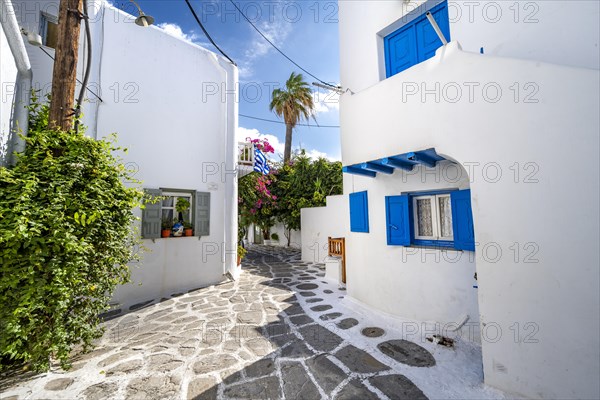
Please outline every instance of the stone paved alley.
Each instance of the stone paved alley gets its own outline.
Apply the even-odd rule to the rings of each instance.
[[[324,280],[324,265],[301,262],[299,251],[255,246],[244,261],[241,278],[237,281],[174,295],[169,299],[133,306],[129,312],[106,322],[106,333],[93,352],[77,357],[69,373],[58,369],[45,374],[3,377],[0,383],[1,399],[237,399],[419,399],[450,398],[465,399],[504,398],[504,394],[482,385],[480,347],[459,339],[454,348],[447,348],[422,340],[405,341],[398,321],[371,313],[360,313],[345,297],[345,291]]]

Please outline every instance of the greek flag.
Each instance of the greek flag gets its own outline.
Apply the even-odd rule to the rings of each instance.
[[[264,154],[257,148],[255,148],[255,154],[254,171],[260,172],[264,175],[265,175],[269,174],[270,170],[270,168],[267,162],[267,160]]]

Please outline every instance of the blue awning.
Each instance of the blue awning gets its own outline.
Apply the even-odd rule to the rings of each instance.
[[[343,167],[343,172],[346,173],[371,177],[376,177],[377,173],[392,174],[395,169],[401,169],[407,171],[411,171],[415,165],[422,165],[433,168],[440,161],[445,160],[445,158],[437,154],[434,148],[424,150],[411,152],[390,156],[383,158]]]

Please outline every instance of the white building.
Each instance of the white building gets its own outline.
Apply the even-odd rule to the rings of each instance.
[[[386,313],[419,321],[436,322],[449,333],[461,325],[463,338],[481,342],[485,383],[518,396],[533,398],[599,398],[600,351],[599,338],[599,145],[599,3],[595,1],[554,2],[382,1],[339,1],[341,85],[345,91],[340,104],[342,157],[345,168],[344,196],[329,197],[327,208],[302,210],[302,243],[304,260],[326,260],[327,237],[346,237],[346,287],[351,298]],[[430,9],[448,43],[444,46],[424,13]]]
[[[87,134],[100,138],[117,131],[119,145],[129,150],[124,157],[127,166],[136,171],[135,175],[151,193],[169,196],[162,204],[149,205],[144,212],[136,211],[141,218],[141,230],[146,248],[141,265],[132,265],[132,284],[118,287],[113,300],[124,310],[133,304],[224,281],[226,272],[236,275],[237,223],[237,158],[238,146],[235,135],[237,124],[237,104],[236,100],[237,68],[222,57],[196,45],[171,36],[154,26],[145,28],[135,25],[135,17],[102,1],[90,2],[89,10],[93,53],[90,83],[83,110]],[[14,13],[9,12],[10,1],[3,1],[3,28],[8,29],[8,21],[16,18],[17,27],[41,35],[44,46],[40,48],[29,44],[25,35],[11,35],[17,49],[24,44],[33,75],[32,86],[43,94],[50,92],[58,5],[56,1],[13,1]],[[12,115],[19,106],[12,104],[17,68],[8,45],[9,33],[0,35],[0,48],[2,52],[2,95],[9,100],[3,102],[0,111],[2,132],[6,134],[14,121]],[[190,210],[184,213],[184,219],[195,225],[194,237],[161,238],[161,219],[177,217],[172,207],[178,197],[187,198],[191,204]],[[81,82],[87,53],[82,24],[77,77]],[[138,10],[126,8],[132,13]]]

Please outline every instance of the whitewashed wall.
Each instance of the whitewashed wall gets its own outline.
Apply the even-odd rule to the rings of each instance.
[[[285,230],[283,224],[277,222],[271,229],[271,234],[277,233],[279,237],[279,242],[273,244],[284,247],[287,246],[287,239],[285,235]],[[290,247],[301,248],[301,230],[292,230],[290,233],[291,236],[290,241]]]
[[[346,237],[346,251],[347,289],[349,295],[366,304],[390,314],[418,321],[430,321],[440,323],[440,327],[454,328],[468,316],[470,321],[463,339],[479,342],[478,328],[479,314],[477,302],[477,290],[472,287],[477,284],[473,277],[475,272],[475,257],[473,252],[388,246],[386,237],[385,196],[399,195],[403,192],[469,188],[469,178],[464,170],[448,161],[438,163],[435,169],[416,168],[409,173],[398,170],[392,175],[379,176],[375,179],[346,175],[344,185],[346,194],[368,190],[369,233],[347,232]],[[442,178],[450,173],[453,177],[452,182]],[[349,221],[349,214],[345,214],[344,219]]]
[[[435,57],[379,83],[382,64],[378,54],[377,34],[402,16],[401,2],[381,2],[381,8],[370,2],[340,2],[340,22],[342,85],[356,92],[341,97],[342,157],[345,165],[432,147],[463,164],[469,173],[477,245],[476,260],[485,382],[504,390],[531,398],[599,398],[597,379],[600,369],[598,267],[600,263],[598,218],[599,164],[597,153],[600,127],[598,119],[600,78],[597,62],[597,2],[569,2],[569,7],[549,2],[537,2],[546,9],[544,23],[503,28],[450,25],[453,39],[464,40],[472,51],[476,41],[496,33],[496,43],[480,43],[489,50],[487,55],[463,52],[454,41]],[[391,249],[379,254],[361,243],[362,259],[385,258],[392,265]],[[591,68],[574,68],[541,62],[489,56],[489,52],[496,54]],[[370,290],[391,279],[400,280],[398,275],[377,275],[381,282],[369,282]],[[379,175],[368,187],[376,192],[386,178]],[[353,293],[368,296],[367,287]],[[346,182],[345,193],[352,191]]]
[[[102,138],[116,131],[119,145],[129,150],[123,159],[145,188],[166,188],[211,192],[210,235],[206,237],[156,239],[142,241],[147,249],[140,264],[132,265],[132,283],[118,288],[112,300],[125,308],[138,302],[162,297],[222,281],[224,273],[232,268],[235,260],[237,223],[236,210],[237,189],[235,171],[232,167],[237,146],[234,135],[237,118],[237,104],[231,100],[233,95],[224,96],[224,88],[234,89],[237,78],[236,68],[225,63],[212,52],[168,35],[156,27],[143,28],[134,24],[131,16],[98,0],[90,8],[94,56],[90,88],[104,100],[101,104],[88,92],[83,110],[89,135]],[[34,84],[49,91],[53,61],[39,49],[28,46],[34,72]],[[41,11],[52,12],[52,1],[46,2],[18,2],[23,25],[35,29]],[[81,43],[78,76],[85,59],[85,47]]]
[[[272,242],[271,245],[282,247],[287,247],[287,239],[285,236],[285,230],[283,224],[277,222],[270,230],[270,234],[277,233],[279,237],[279,242]],[[291,234],[290,243],[290,247],[297,248],[301,248],[301,230],[293,230],[289,233]],[[247,239],[249,244],[254,244],[255,235],[254,230],[254,226],[252,225],[248,228]]]
[[[600,18],[600,3],[596,1],[574,0],[566,2],[546,0],[532,2],[518,1],[451,1],[449,3],[450,32],[451,38],[460,42],[466,51],[479,53],[481,46],[487,54],[596,69],[600,67],[599,54],[600,30],[598,22]],[[340,55],[340,77],[344,87],[358,93],[385,78],[385,69],[380,61],[383,57],[383,37],[401,26],[413,17],[401,18],[411,11],[431,8],[440,1],[410,1],[364,0],[339,3]]]
[[[3,149],[7,142],[12,125],[11,120],[15,89],[15,82],[17,75],[17,68],[6,38],[3,29],[0,27],[0,93],[1,97],[0,102],[0,149]]]
[[[120,288],[115,295],[115,300],[124,302],[132,297],[155,295],[159,287],[161,296],[169,295],[171,290],[179,291],[215,283],[223,280],[225,251],[235,252],[235,243],[227,242],[225,235],[226,204],[225,192],[226,188],[225,177],[229,185],[235,175],[222,176],[227,146],[227,105],[220,95],[203,96],[207,84],[220,86],[227,81],[227,71],[220,66],[216,55],[203,49],[172,37],[155,28],[143,29],[133,24],[106,20],[100,82],[104,92],[110,92],[110,86],[116,83],[123,89],[121,97],[107,97],[99,109],[98,136],[119,132],[119,144],[130,149],[125,159],[139,170],[139,176],[148,188],[176,188],[211,192],[210,236],[199,238],[176,238],[149,240],[144,241],[152,252],[145,254],[142,267],[133,271],[133,284]],[[135,286],[142,283],[141,290]],[[218,173],[212,173],[214,167]]]
[[[349,208],[348,197],[344,195],[328,196],[326,205],[325,207],[305,208],[301,210],[302,238],[302,260],[307,262],[324,263],[328,256],[328,237],[346,237],[349,231]]]

